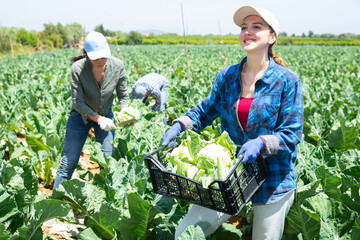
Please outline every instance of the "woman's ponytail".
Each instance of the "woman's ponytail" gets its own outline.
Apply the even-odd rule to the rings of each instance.
[[[272,48],[274,44],[271,44],[268,49],[268,56],[272,58],[273,58],[274,61],[278,64],[284,67],[286,67],[286,65],[284,61],[280,56],[276,55],[275,51]]]
[[[286,67],[286,65],[284,61],[280,56],[276,55],[275,51],[272,49],[273,47],[276,42],[276,40],[274,43],[269,46],[268,51],[268,56],[272,58],[273,58],[274,61],[278,64],[284,67]],[[271,26],[268,27],[270,27],[270,31],[271,33],[275,33],[275,32]]]
[[[85,50],[83,50],[83,54],[72,58],[71,61],[71,63],[73,63],[77,61],[86,57],[87,57],[87,54]]]

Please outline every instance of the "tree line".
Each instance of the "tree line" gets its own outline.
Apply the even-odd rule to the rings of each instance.
[[[78,23],[63,25],[59,23],[55,25],[50,23],[44,25],[44,30],[39,32],[33,31],[28,31],[23,28],[18,29],[13,27],[0,27],[0,55],[15,54],[24,54],[40,50],[51,50],[63,48],[78,48],[80,40],[86,35],[85,29]],[[135,31],[124,33],[120,31],[112,31],[107,29],[101,24],[93,29],[101,33],[108,37],[110,44],[127,45],[157,45],[184,44],[183,36],[175,34],[153,35],[155,34],[141,34]],[[317,34],[310,31],[306,34],[304,33],[298,36],[294,34],[290,36],[285,32],[279,33],[278,45],[313,45],[348,46],[360,46],[360,35],[348,33],[339,35],[333,34]],[[187,44],[219,44],[220,42],[224,44],[238,44],[238,36],[229,34],[224,36],[210,35],[195,35],[187,36]]]
[[[32,31],[28,31],[23,28],[18,29],[13,27],[8,28],[6,27],[0,27],[0,52],[4,53],[11,51],[16,51],[24,48],[32,50],[50,50],[58,48],[63,48],[66,43],[70,47],[75,47],[78,42],[83,35],[83,28],[79,23],[68,24],[64,26],[59,23],[57,25],[51,24],[44,24],[44,30],[40,32]]]

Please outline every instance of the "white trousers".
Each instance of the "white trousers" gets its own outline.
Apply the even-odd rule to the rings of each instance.
[[[231,217],[231,215],[220,212],[207,208],[198,205],[194,205],[189,211],[180,223],[175,232],[175,239],[177,239],[180,234],[189,226],[194,225],[199,225],[202,229],[205,235],[205,236],[209,236],[211,234],[216,231],[216,230],[220,225]]]
[[[282,238],[286,216],[292,205],[294,201],[295,191],[291,191],[282,198],[280,200],[270,204],[258,205],[254,205],[254,214],[252,234],[252,240],[279,240]]]
[[[281,239],[283,233],[285,218],[289,210],[293,203],[295,191],[292,191],[278,201],[274,203],[254,206],[254,214],[252,238],[254,240],[262,240],[269,239],[274,240]],[[229,219],[232,215],[227,214],[197,205],[194,205],[189,211],[180,223],[175,232],[175,239],[177,239],[182,232],[189,226],[194,225],[199,225],[202,229],[205,235],[208,236],[215,232],[220,225]]]

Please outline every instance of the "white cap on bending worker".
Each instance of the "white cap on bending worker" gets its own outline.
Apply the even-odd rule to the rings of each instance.
[[[164,113],[164,117],[163,121],[165,126],[167,125],[167,119],[165,110],[165,106],[168,92],[168,82],[165,76],[157,73],[152,72],[147,74],[139,79],[133,84],[132,89],[132,99],[140,99],[144,104],[148,97],[152,97],[156,101],[152,108],[152,112],[161,111]]]
[[[137,85],[133,90],[133,91],[132,95],[133,99],[140,99],[142,101],[144,100],[147,93],[147,91],[145,87],[141,85]]]

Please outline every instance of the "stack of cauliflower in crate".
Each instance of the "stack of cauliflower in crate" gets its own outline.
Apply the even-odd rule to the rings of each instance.
[[[228,175],[237,162],[237,158],[235,156],[236,147],[229,137],[227,132],[225,131],[218,137],[209,141],[202,139],[200,135],[188,129],[186,139],[182,141],[180,145],[172,150],[172,152],[166,155],[167,164],[166,166],[167,170],[200,182],[204,188],[208,188],[211,183],[215,180],[225,180]]]

